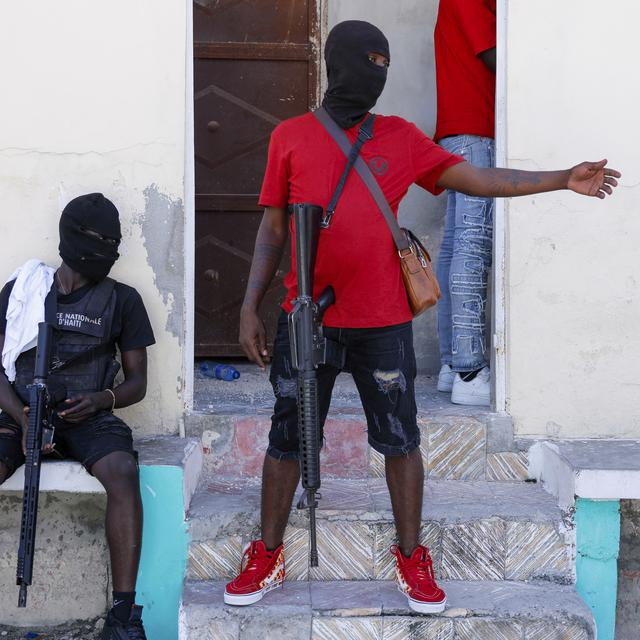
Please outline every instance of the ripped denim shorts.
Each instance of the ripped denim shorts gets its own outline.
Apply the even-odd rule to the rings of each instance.
[[[392,456],[406,455],[420,445],[420,434],[417,426],[414,384],[416,373],[416,365],[413,343],[412,323],[376,328],[337,328],[325,327],[325,336],[346,346],[346,370],[353,375],[367,420],[368,440],[371,447],[383,455]],[[270,377],[276,398],[269,438],[268,454],[277,459],[298,459],[299,453],[297,399],[297,372],[292,368],[286,313],[283,312],[279,318]],[[333,386],[340,369],[325,365],[318,368],[320,422],[324,425],[330,404]]]

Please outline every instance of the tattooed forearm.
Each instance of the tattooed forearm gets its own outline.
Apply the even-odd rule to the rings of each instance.
[[[283,246],[268,244],[257,244],[255,248],[247,288],[257,293],[262,297],[266,291],[278,268],[283,254]]]
[[[525,192],[536,191],[535,187],[539,186],[542,181],[541,173],[508,169],[488,169],[492,174],[493,180],[490,187],[495,196],[501,197],[513,195],[519,195]]]
[[[526,171],[510,169],[492,168],[481,169],[475,168],[475,177],[469,181],[469,191],[461,190],[468,194],[489,197],[507,197],[522,196],[558,190],[567,188],[568,176],[568,171]]]
[[[288,217],[285,209],[268,208],[265,212],[258,232],[243,305],[243,307],[257,310],[270,284],[277,272],[281,261],[288,234]]]
[[[445,170],[437,184],[441,187],[473,196],[488,197],[505,197],[522,196],[568,188],[569,171],[524,171],[511,169],[475,167],[465,161]]]

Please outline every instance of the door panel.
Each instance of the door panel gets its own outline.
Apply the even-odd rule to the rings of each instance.
[[[198,0],[194,3],[196,215],[196,356],[229,356],[242,355],[237,339],[239,311],[247,281],[255,237],[262,213],[257,203],[266,161],[269,137],[275,126],[283,120],[303,113],[316,106],[318,53],[314,44],[318,33],[315,1],[279,0],[268,3],[258,0]],[[288,268],[288,252],[262,306],[262,313],[272,338],[280,302],[284,295],[282,280]]]

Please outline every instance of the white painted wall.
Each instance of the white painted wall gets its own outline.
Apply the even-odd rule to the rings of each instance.
[[[140,433],[176,432],[182,408],[182,366],[180,342],[184,331],[183,310],[183,245],[184,213],[186,0],[111,0],[51,2],[47,0],[3,3],[0,9],[0,57],[3,61],[2,124],[0,135],[0,236],[3,240],[0,255],[0,279],[5,280],[16,266],[36,255],[57,266],[57,224],[62,205],[82,192],[101,191],[120,209],[123,231],[122,256],[111,275],[137,288],[146,303],[158,341],[149,351],[149,390],[144,403],[119,413]]]
[[[526,169],[567,167],[584,160],[607,159],[624,173],[622,186],[610,200],[586,199],[567,192],[511,200],[508,213],[507,252],[507,310],[508,406],[519,434],[562,437],[640,437],[640,251],[640,158],[637,153],[639,88],[637,64],[640,57],[640,40],[637,35],[640,7],[635,0],[603,3],[597,0],[510,0],[508,4],[508,129],[507,156],[510,167]]]
[[[383,0],[326,0],[328,7],[328,28],[341,21],[352,19],[365,20],[376,25],[384,32],[390,43],[391,63],[386,87],[374,111],[387,115],[399,115],[414,123],[429,136],[434,135],[436,120],[436,91],[433,35],[437,14],[438,0],[397,0],[391,3]],[[408,226],[421,237],[435,260],[441,243],[446,203],[445,195],[435,198],[421,188],[412,187],[400,208],[400,215],[403,225]],[[439,370],[439,353],[436,333],[435,308],[414,321],[415,348],[419,367],[423,371],[434,372]]]

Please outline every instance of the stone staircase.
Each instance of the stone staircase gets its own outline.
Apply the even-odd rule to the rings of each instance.
[[[350,375],[340,375],[325,430],[326,442],[322,455],[322,496],[318,512],[319,568],[308,568],[307,512],[293,510],[285,538],[287,583],[256,606],[241,608],[225,606],[222,597],[225,582],[237,573],[244,545],[259,534],[260,472],[273,401],[266,375],[244,370],[238,383],[225,383],[196,377],[197,411],[186,420],[187,435],[202,439],[205,469],[191,503],[188,519],[190,538],[188,571],[180,611],[180,640],[191,638],[234,640],[254,638],[356,640],[372,639],[590,640],[596,638],[591,613],[574,590],[574,536],[570,519],[559,509],[555,500],[535,483],[527,483],[526,455],[515,447],[509,422],[480,409],[451,406],[428,377],[417,382],[419,415],[426,479],[421,539],[432,551],[435,572],[449,596],[447,610],[439,616],[420,616],[411,611],[393,583],[393,559],[388,550],[395,537],[390,501],[383,476],[383,460],[366,444],[365,421]]]

